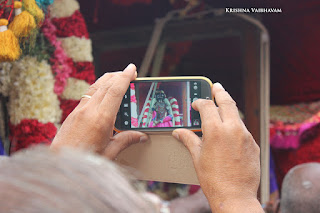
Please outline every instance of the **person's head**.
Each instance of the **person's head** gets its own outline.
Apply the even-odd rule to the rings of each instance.
[[[58,153],[51,152],[46,148],[40,147],[18,153],[0,163],[0,206],[1,212],[61,212],[65,213],[70,212],[99,212],[126,213],[130,212],[145,213],[156,212],[152,205],[144,199],[142,195],[135,190],[117,166],[111,162],[103,158],[83,152],[68,150],[62,150]]]
[[[289,171],[283,180],[281,196],[280,213],[316,213],[320,212],[320,163],[307,163],[296,166]]]
[[[156,90],[155,94],[157,102],[158,101],[159,102],[163,102],[166,97],[166,96],[163,90]]]

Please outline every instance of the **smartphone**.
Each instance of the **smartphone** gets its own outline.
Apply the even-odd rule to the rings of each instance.
[[[192,102],[200,98],[213,100],[211,91],[212,83],[209,78],[192,76],[193,77],[157,77],[137,78],[135,81],[131,82],[121,104],[117,117],[115,125],[115,131],[119,132],[129,130],[136,130],[146,132],[171,131],[177,128],[186,128],[195,131],[201,131],[201,125],[200,114],[191,107]]]

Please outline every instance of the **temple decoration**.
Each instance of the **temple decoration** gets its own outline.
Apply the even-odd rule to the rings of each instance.
[[[22,3],[17,2],[13,5],[16,11],[16,16],[9,26],[12,30],[6,28],[7,31],[11,33],[16,40],[17,47],[19,47],[19,40],[24,42],[25,47],[22,51],[18,50],[19,56],[12,57],[9,52],[6,61],[15,61],[11,62],[0,63],[0,92],[3,97],[8,97],[8,111],[10,119],[9,127],[10,131],[11,151],[14,152],[21,149],[29,147],[35,144],[50,144],[57,131],[61,124],[70,112],[76,107],[81,97],[95,80],[91,43],[84,19],[79,10],[79,3],[75,0],[36,0],[23,0]],[[2,21],[5,27],[8,25],[8,21]],[[40,31],[36,29],[41,25]],[[45,12],[47,12],[46,18],[44,19]],[[1,55],[3,50],[0,48]],[[21,56],[20,60],[16,60]]]
[[[312,137],[313,133],[316,128],[320,123],[320,102],[309,103],[308,104],[304,103],[297,104],[284,106],[272,106],[270,110],[270,143],[273,148],[282,149],[296,149],[305,141]]]

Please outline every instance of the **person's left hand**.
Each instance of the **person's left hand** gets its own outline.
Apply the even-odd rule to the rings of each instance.
[[[50,148],[55,150],[63,146],[67,146],[95,152],[105,156],[110,159],[114,159],[119,153],[133,143],[148,141],[148,136],[143,133],[135,131],[125,131],[113,136],[113,130],[117,113],[121,104],[124,95],[129,87],[131,81],[135,80],[137,75],[135,65],[129,64],[123,72],[118,72],[106,73],[93,84],[90,87],[86,95],[92,96],[91,98],[83,97],[79,104],[67,118],[64,122],[54,139]]]

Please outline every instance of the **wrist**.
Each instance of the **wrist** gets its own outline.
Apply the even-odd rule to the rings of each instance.
[[[239,197],[241,198],[236,198],[220,200],[214,200],[214,197],[212,201],[209,200],[209,203],[213,212],[223,213],[226,212],[245,212],[262,213],[264,212],[260,203],[257,198],[254,197],[250,198],[243,198]]]

